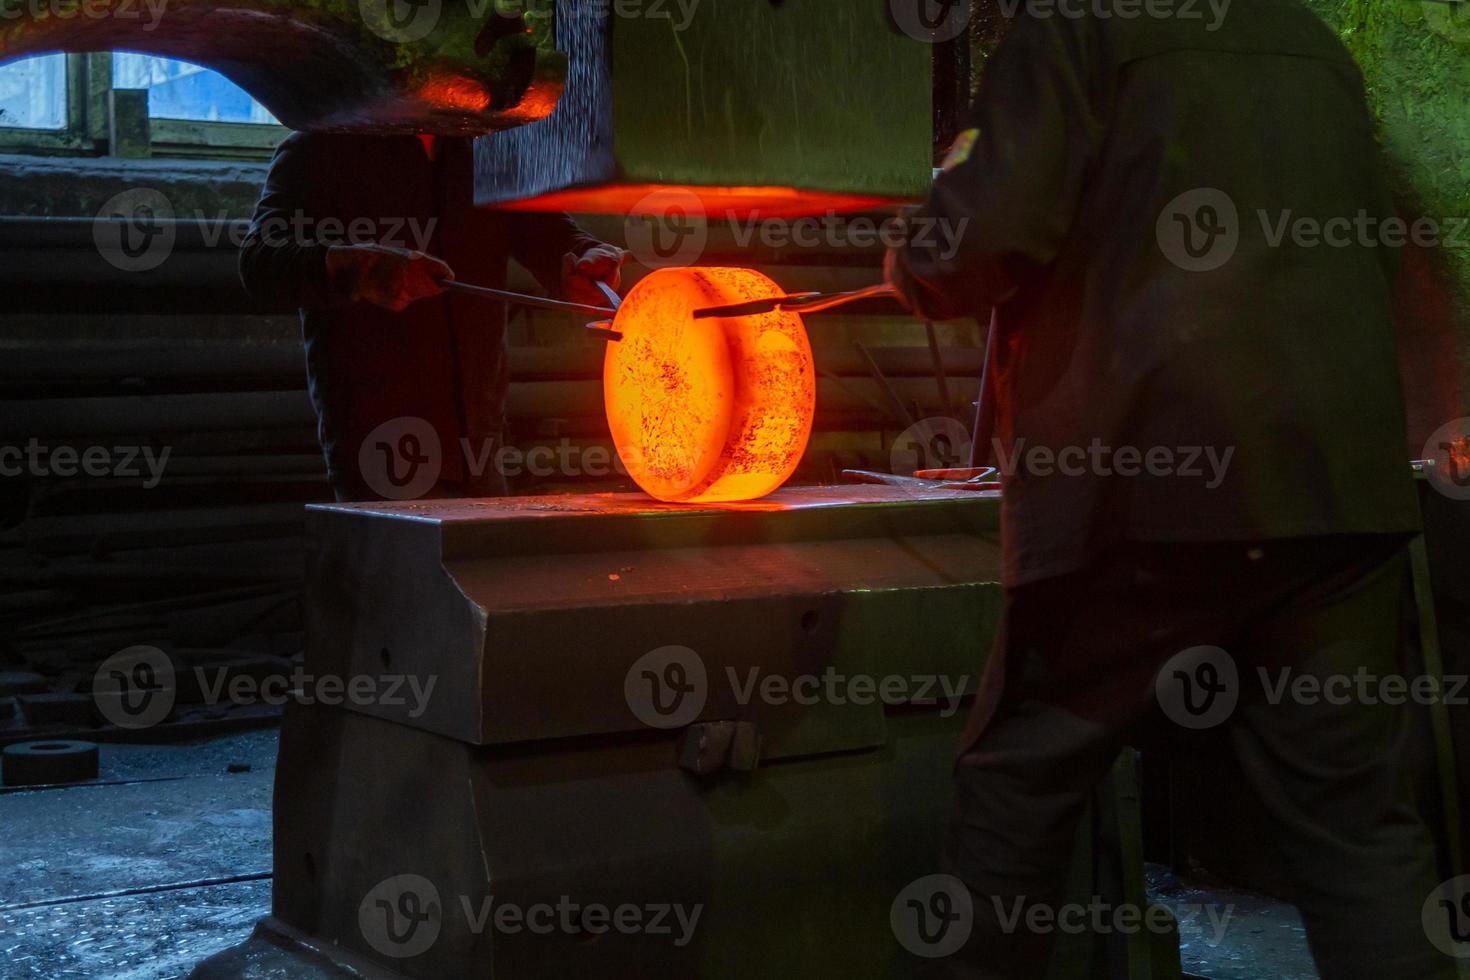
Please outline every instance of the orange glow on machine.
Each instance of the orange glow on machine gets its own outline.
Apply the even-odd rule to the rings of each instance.
[[[622,337],[608,344],[604,365],[604,401],[614,444],[633,481],[650,496],[663,501],[697,503],[749,500],[768,495],[789,479],[807,449],[815,410],[815,366],[801,315],[780,310],[756,315],[696,320],[695,310],[781,296],[779,286],[756,271],[731,268],[671,268],[653,272],[634,288],[619,307],[612,329]]]
[[[487,111],[493,101],[490,92],[479,81],[459,75],[449,74],[437,74],[425,80],[418,88],[418,97],[428,104],[438,108],[475,112]]]

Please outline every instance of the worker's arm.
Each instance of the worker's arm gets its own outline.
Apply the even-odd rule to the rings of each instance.
[[[987,65],[967,133],[962,136],[926,202],[907,216],[907,243],[889,251],[887,277],[916,316],[936,320],[975,315],[1010,298],[1029,274],[1048,265],[1055,257],[1073,221],[1088,164],[1101,140],[1102,129],[1090,99],[1088,30],[1071,18],[1021,18]]]
[[[374,244],[330,245],[313,239],[319,216],[315,207],[317,175],[330,170],[318,157],[327,144],[306,134],[291,134],[279,145],[239,256],[239,275],[248,293],[264,302],[301,308],[330,308],[361,299],[399,312],[414,301],[443,291],[438,281],[453,278],[453,272],[443,261],[420,252]]]
[[[575,302],[605,305],[607,301],[594,284],[600,280],[616,289],[620,288],[620,271],[628,256],[623,249],[602,242],[587,233],[569,215],[558,213],[513,212],[507,215],[512,256],[530,271],[547,291]]]

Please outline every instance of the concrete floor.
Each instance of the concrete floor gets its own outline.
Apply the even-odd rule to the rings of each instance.
[[[197,961],[248,936],[256,919],[269,911],[271,854],[270,808],[277,732],[264,730],[175,746],[101,745],[99,780],[68,787],[0,790],[0,958],[0,975],[9,980],[103,977],[130,980],[185,976]]]
[[[1304,927],[1294,907],[1259,895],[1217,887],[1203,889],[1181,881],[1161,867],[1148,866],[1149,899],[1172,908],[1180,922],[1181,961],[1186,974],[1216,980],[1318,980],[1318,975],[1308,950]],[[1219,939],[1215,924],[1228,908],[1229,916],[1223,939]],[[1201,905],[1219,910],[1215,923],[1199,911]]]
[[[183,977],[202,958],[245,939],[270,905],[271,834],[270,805],[277,736],[273,729],[174,745],[102,745],[100,779],[64,788],[0,789],[0,976],[10,980],[104,977],[125,980]],[[1231,906],[1233,920],[1218,944],[1206,920],[1182,929],[1182,955],[1186,973],[1213,980],[1316,980],[1300,921],[1292,908],[1256,896],[1217,889],[1204,891],[1151,868],[1151,897],[1180,909],[1204,903]]]

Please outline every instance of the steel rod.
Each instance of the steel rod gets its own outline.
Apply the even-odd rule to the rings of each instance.
[[[696,310],[693,314],[693,319],[724,318],[763,314],[778,311],[800,313],[813,313],[823,311],[863,300],[896,297],[896,291],[892,286],[884,283],[860,289],[837,293],[802,293],[773,297],[742,303]]]
[[[932,321],[925,321],[925,327],[929,349],[934,368],[935,376],[942,412],[947,415],[952,411],[952,404],[949,393],[946,374],[935,327]]]
[[[992,363],[997,344],[998,324],[998,308],[992,308],[986,337],[979,392],[977,400],[972,442],[970,464],[972,468],[988,467],[990,461],[995,422],[995,392],[991,375]]]
[[[565,313],[574,313],[612,319],[616,314],[616,310],[611,308],[556,300],[512,291],[473,285],[452,280],[441,280],[439,284],[447,290],[472,296]]]

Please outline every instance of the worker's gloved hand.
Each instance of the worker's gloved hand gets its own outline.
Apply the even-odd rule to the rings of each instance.
[[[914,293],[913,282],[906,266],[903,245],[891,246],[886,251],[883,267],[885,283],[893,289],[899,302],[908,312],[918,315],[918,309],[913,297]],[[910,232],[909,217],[917,210],[917,206],[906,206],[899,209],[896,216],[898,241],[907,242]]]
[[[376,244],[329,247],[326,261],[329,276],[336,287],[355,301],[365,301],[399,313],[415,301],[444,292],[439,281],[455,279],[452,269],[442,260],[421,252]]]
[[[621,284],[621,268],[628,258],[629,252],[611,245],[603,244],[589,249],[579,257],[570,253],[564,254],[562,273],[562,293],[566,299],[574,302],[606,307],[608,300],[595,283],[604,282],[617,292]]]

